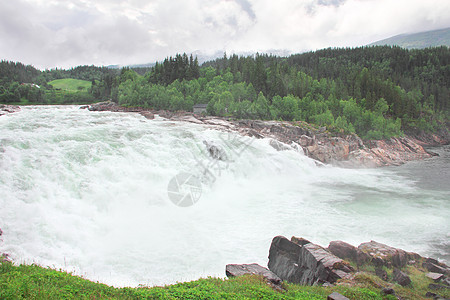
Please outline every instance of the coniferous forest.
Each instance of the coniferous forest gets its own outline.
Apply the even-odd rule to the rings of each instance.
[[[59,69],[40,71],[33,67],[14,62],[2,61],[0,65],[0,103],[29,104],[57,104],[88,103],[111,99],[123,106],[138,106],[157,110],[192,111],[193,105],[200,103],[207,104],[207,114],[245,119],[305,121],[338,133],[356,133],[366,139],[378,139],[401,135],[403,130],[413,128],[431,132],[449,123],[450,97],[450,50],[447,46],[420,50],[409,50],[398,47],[378,46],[371,47],[328,49],[282,57],[260,54],[249,56],[225,55],[221,58],[199,65],[197,58],[183,54],[170,57],[150,68],[143,69],[135,68],[110,69],[105,67],[81,66],[68,70]],[[65,78],[86,80],[90,82],[90,88],[68,92],[56,89],[47,83],[53,80]]]

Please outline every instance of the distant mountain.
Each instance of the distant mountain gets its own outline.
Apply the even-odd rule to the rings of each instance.
[[[394,45],[409,49],[421,49],[429,47],[444,46],[450,47],[450,28],[442,29],[410,34],[403,34],[399,35],[386,39],[375,42],[368,46],[385,45]]]
[[[141,68],[150,68],[154,66],[156,64],[154,63],[145,63],[147,64],[142,64],[128,65],[124,66],[120,65],[110,65],[106,66],[107,68],[112,69],[119,69],[123,67],[128,67],[132,69]]]

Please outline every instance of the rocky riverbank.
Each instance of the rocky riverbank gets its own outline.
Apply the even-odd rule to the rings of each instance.
[[[421,290],[416,292],[423,293],[422,297],[429,297],[437,299],[446,299],[438,294],[448,295],[450,288],[450,267],[432,258],[423,257],[416,253],[409,252],[373,241],[363,243],[357,247],[341,241],[332,241],[326,249],[303,238],[292,237],[290,240],[282,236],[276,236],[272,241],[269,252],[268,268],[255,264],[247,264],[241,265],[231,264],[226,266],[226,276],[231,277],[241,276],[247,274],[254,274],[262,276],[275,290],[282,290],[282,281],[305,285],[336,286],[334,285],[357,286],[369,283],[376,286],[382,294],[396,295],[396,290],[404,293],[403,287],[414,289],[424,285]]]
[[[317,128],[305,122],[264,121],[256,120],[236,120],[216,117],[196,115],[192,113],[184,112],[153,111],[141,108],[132,108],[122,107],[112,102],[102,102],[86,107],[91,111],[136,112],[141,114],[147,118],[153,119],[155,115],[172,120],[189,122],[211,126],[225,130],[235,131],[241,134],[258,138],[270,138],[275,141],[270,144],[278,150],[297,149],[301,148],[306,155],[322,163],[351,168],[368,167],[377,167],[403,164],[408,161],[431,158],[434,154],[423,147],[442,145],[450,143],[450,134],[447,129],[437,134],[416,133],[386,140],[375,140],[363,141],[356,134],[334,136],[324,128]]]

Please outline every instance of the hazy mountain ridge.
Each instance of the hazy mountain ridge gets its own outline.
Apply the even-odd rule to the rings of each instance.
[[[369,44],[369,46],[386,45],[394,45],[402,47],[408,49],[421,49],[429,47],[444,46],[450,47],[450,28],[444,28],[446,29],[441,29],[430,31],[408,34],[403,34],[395,36],[382,40]]]

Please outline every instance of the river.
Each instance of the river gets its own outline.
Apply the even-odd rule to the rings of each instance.
[[[225,265],[229,263],[256,263],[266,265],[271,240],[275,235],[300,236],[326,247],[331,240],[342,240],[355,245],[372,240],[440,259],[448,263],[450,259],[450,223],[449,146],[433,149],[442,155],[425,161],[411,162],[403,166],[374,169],[345,169],[327,166],[321,167],[298,151],[275,151],[266,139],[255,140],[201,125],[170,121],[157,117],[153,121],[132,113],[92,112],[73,106],[29,106],[20,112],[0,117],[0,227],[3,231],[0,252],[8,252],[16,263],[34,263],[64,269],[93,280],[116,286],[159,285],[211,276],[225,277]],[[223,161],[212,159],[203,141],[220,149]]]

